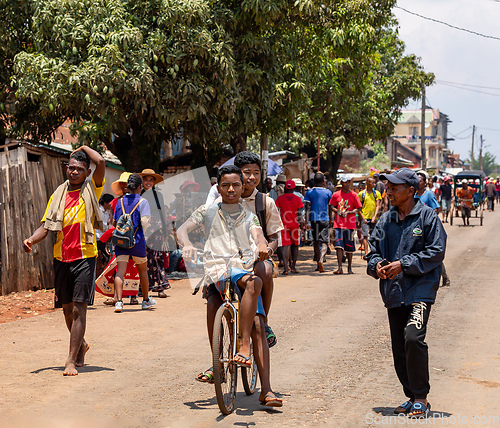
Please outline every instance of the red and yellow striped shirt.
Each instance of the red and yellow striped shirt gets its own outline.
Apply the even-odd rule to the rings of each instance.
[[[86,258],[97,257],[98,253],[95,233],[92,244],[85,243],[85,205],[83,200],[80,196],[80,189],[73,191],[68,191],[65,203],[62,231],[57,233],[57,239],[54,248],[54,258],[63,262],[70,262]],[[104,181],[101,187],[97,188],[92,178],[92,183],[97,199],[99,199],[103,191]],[[41,222],[45,222],[48,210],[53,198],[52,194]]]

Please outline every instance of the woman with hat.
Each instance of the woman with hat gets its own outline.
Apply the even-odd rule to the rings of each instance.
[[[147,259],[149,283],[149,289],[154,292],[158,292],[158,297],[163,298],[167,297],[165,290],[170,288],[165,266],[165,261],[168,260],[168,253],[162,250],[165,248],[164,243],[168,235],[164,202],[162,193],[157,191],[155,186],[164,180],[162,176],[158,174],[152,169],[145,169],[139,174],[143,180],[143,189],[142,196],[148,201],[151,211],[151,224],[153,228],[153,233],[147,237]]]

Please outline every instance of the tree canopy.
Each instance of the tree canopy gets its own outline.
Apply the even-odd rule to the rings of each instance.
[[[12,135],[49,140],[55,129],[68,118],[72,121],[71,131],[84,143],[97,147],[103,143],[131,170],[158,166],[161,143],[180,131],[188,138],[199,162],[208,161],[227,141],[244,145],[247,136],[263,134],[277,137],[290,130],[303,142],[320,137],[325,155],[351,144],[362,145],[390,135],[399,112],[409,99],[418,97],[423,84],[432,82],[433,76],[425,73],[414,55],[404,55],[404,46],[397,36],[397,25],[391,12],[396,0],[298,0],[294,2],[283,0],[113,0],[34,0],[13,4],[0,0],[1,12],[7,11],[10,19],[2,24],[21,33],[19,37],[9,39],[0,55],[12,65],[0,75],[0,84],[9,89],[2,100],[4,124],[9,116]]]

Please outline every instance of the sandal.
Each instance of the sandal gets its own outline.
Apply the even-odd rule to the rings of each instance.
[[[104,304],[109,306],[113,306],[115,305],[117,301],[113,298],[109,298],[107,299],[103,302]]]
[[[427,403],[427,406],[424,404],[420,402],[416,401],[417,402],[414,402],[408,414],[409,417],[417,417],[415,418],[427,417],[429,413],[431,407],[430,403]]]
[[[409,400],[400,405],[394,410],[394,414],[404,414],[409,413],[414,403],[411,401]]]
[[[161,298],[167,298],[167,294],[162,290],[160,291],[158,291],[158,297]]]
[[[265,399],[262,401],[260,401],[260,404],[265,406],[268,407],[282,407],[283,403],[282,399],[277,397],[276,396],[273,392],[269,392],[265,395]]]
[[[210,367],[210,368],[203,372],[198,374],[196,378],[195,379],[200,382],[205,383],[214,384],[213,367]]]
[[[276,345],[277,341],[277,340],[276,336],[271,328],[272,327],[267,326],[265,327],[266,339],[268,343],[268,347],[270,348]]]
[[[136,296],[131,296],[130,301],[130,305],[138,305],[139,303],[139,302]]]
[[[252,365],[251,356],[249,357],[247,357],[240,353],[236,353],[235,356],[235,357],[237,356],[245,360],[244,362],[238,361],[234,361],[238,366],[246,368],[251,366]]]

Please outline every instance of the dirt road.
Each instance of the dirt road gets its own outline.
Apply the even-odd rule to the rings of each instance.
[[[268,411],[259,406],[258,395],[248,397],[242,392],[238,392],[236,412],[226,417],[221,416],[216,403],[213,386],[194,381],[195,373],[210,366],[210,352],[205,330],[205,305],[200,296],[192,296],[188,281],[176,282],[167,299],[161,299],[155,311],[143,311],[127,305],[123,314],[116,314],[99,299],[89,311],[86,337],[91,347],[79,376],[72,378],[63,377],[62,372],[68,346],[68,336],[61,311],[0,325],[0,426],[85,427],[143,426],[164,427],[257,426],[301,426],[363,427],[381,424],[411,424],[405,420],[388,420],[393,408],[405,400],[392,365],[386,313],[379,295],[377,281],[365,275],[365,266],[357,253],[354,267],[355,275],[333,276],[334,260],[330,255],[327,274],[314,274],[312,262],[300,262],[301,275],[277,278],[270,321],[278,337],[278,345],[271,350],[273,387],[284,398],[284,407],[278,411]],[[485,225],[466,228],[446,225],[449,236],[446,264],[453,286],[440,290],[429,321],[428,342],[430,348],[431,392],[429,398],[435,415],[424,424],[440,426],[467,425],[500,426],[500,314],[498,303],[500,268],[500,215],[499,211],[485,214]]]

